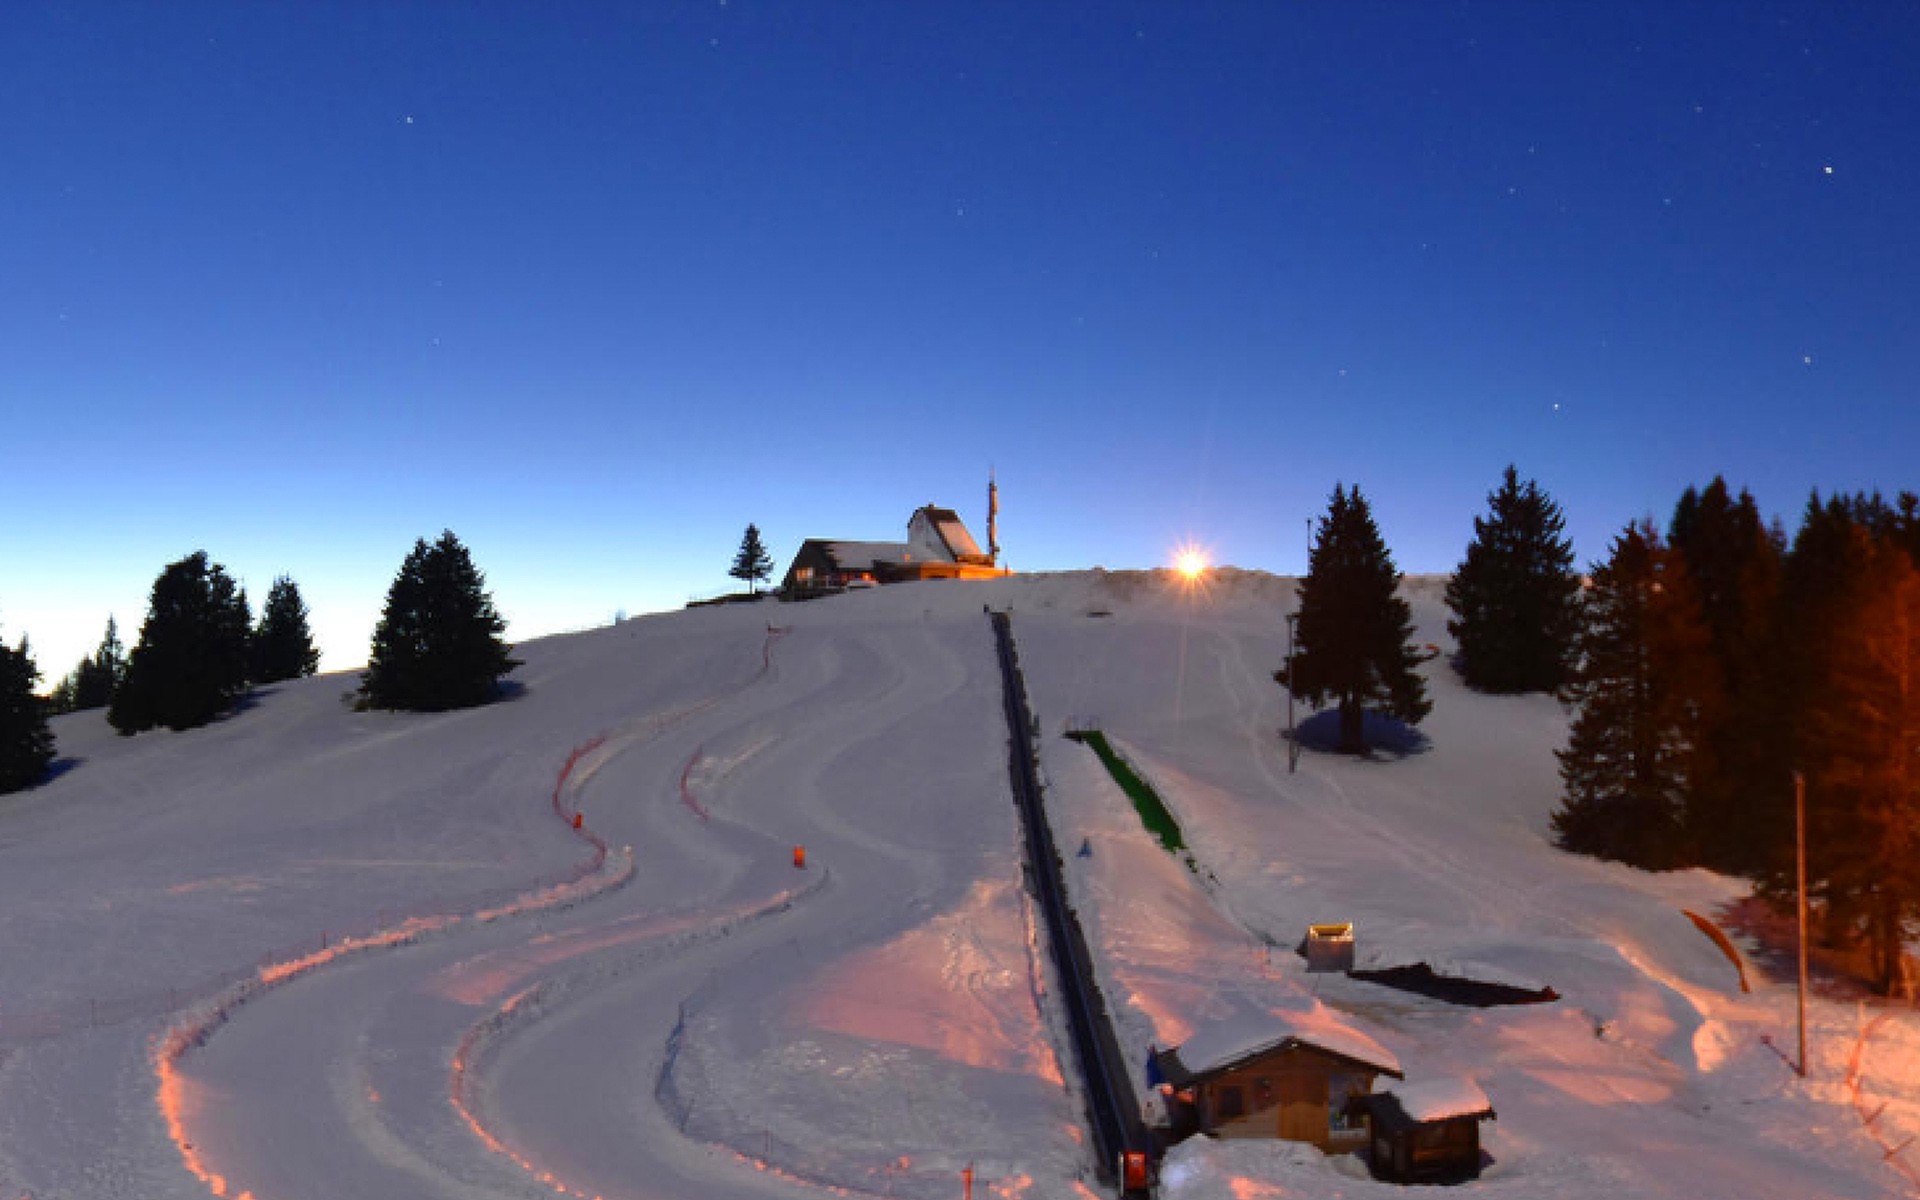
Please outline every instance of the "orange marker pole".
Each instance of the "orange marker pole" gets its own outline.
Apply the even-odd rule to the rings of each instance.
[[[793,849],[793,864],[796,869],[804,869],[806,865],[806,852],[804,846],[800,845],[795,845]]]
[[[577,830],[583,828],[583,813],[575,812],[573,820],[572,827]]]

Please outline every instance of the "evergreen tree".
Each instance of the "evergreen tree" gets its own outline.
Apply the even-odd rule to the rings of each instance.
[[[1892,535],[1895,543],[1905,549],[1916,564],[1920,564],[1920,496],[1911,491],[1904,491],[1898,495],[1892,525]]]
[[[41,675],[34,663],[25,637],[15,650],[0,643],[0,794],[15,791],[34,785],[44,778],[55,754],[54,739],[48,724],[47,702],[33,691]]]
[[[62,678],[50,692],[46,699],[48,716],[63,715],[75,711],[74,697],[78,668]]]
[[[228,710],[247,689],[251,616],[245,594],[219,564],[210,564],[205,551],[198,551],[166,567],[153,585],[148,614],[120,685],[114,690],[108,713],[108,722],[125,735],[160,726],[178,731],[203,725]]]
[[[1307,704],[1318,707],[1331,697],[1339,707],[1339,753],[1366,754],[1364,715],[1370,708],[1415,725],[1430,711],[1423,680],[1413,670],[1420,657],[1411,641],[1413,630],[1409,604],[1397,595],[1400,577],[1357,486],[1346,491],[1336,484],[1327,514],[1320,518],[1306,576],[1300,587],[1294,659],[1274,677]]]
[[[1683,561],[1661,542],[1651,523],[1630,526],[1613,542],[1609,561],[1595,566],[1586,600],[1579,664],[1566,695],[1578,708],[1567,747],[1557,753],[1566,795],[1552,822],[1562,848],[1651,869],[1682,866],[1693,857],[1685,841],[1684,819],[1689,788],[1705,767],[1703,723],[1718,703],[1705,626]]]
[[[1920,574],[1905,546],[1891,536],[1876,536],[1855,524],[1849,557],[1858,567],[1837,606],[1828,659],[1806,714],[1803,744],[1808,788],[1810,874],[1827,903],[1830,929],[1857,924],[1864,928],[1875,985],[1889,994],[1897,981],[1908,920],[1920,916]]]
[[[1571,541],[1561,536],[1565,521],[1558,505],[1531,480],[1521,486],[1514,466],[1507,467],[1501,489],[1489,495],[1490,517],[1474,519],[1475,536],[1446,589],[1446,601],[1454,616],[1447,626],[1459,645],[1458,667],[1467,686],[1490,693],[1555,692],[1567,682],[1580,626],[1579,588]]]
[[[1689,487],[1678,502],[1669,529],[1669,547],[1683,559],[1699,600],[1723,703],[1704,735],[1715,772],[1695,779],[1687,803],[1686,822],[1705,864],[1726,870],[1751,871],[1762,863],[1765,843],[1778,827],[1780,782],[1788,774],[1777,689],[1779,668],[1771,652],[1784,547],[1778,534],[1766,527],[1751,495],[1743,490],[1735,500],[1723,478],[1716,476],[1703,492]]]
[[[1783,567],[1772,627],[1771,652],[1765,660],[1771,673],[1766,696],[1772,718],[1765,732],[1771,739],[1775,776],[1758,796],[1772,802],[1767,827],[1779,831],[1770,842],[1765,862],[1771,888],[1777,894],[1792,894],[1794,863],[1789,772],[1796,768],[1812,774],[1819,766],[1807,742],[1806,713],[1824,708],[1834,682],[1830,666],[1838,651],[1837,638],[1867,568],[1872,529],[1881,516],[1867,497],[1835,495],[1823,500],[1817,492],[1811,494]],[[1829,913],[1839,925],[1845,923],[1846,913]]]
[[[506,626],[484,589],[484,579],[453,532],[445,531],[434,545],[418,539],[395,578],[373,640],[368,669],[362,677],[362,691],[367,707],[435,711],[480,705],[496,696],[499,679],[518,666],[501,636]]]
[[[308,610],[293,579],[281,575],[273,583],[263,607],[259,623],[253,634],[253,679],[259,684],[313,675],[318,669],[319,653],[312,643],[308,620]]]
[[[116,621],[110,616],[101,643],[93,655],[82,660],[72,677],[72,704],[74,712],[106,707],[124,678],[127,666],[124,650],[118,637]]]
[[[730,576],[749,584],[750,590],[757,594],[757,583],[770,577],[773,567],[773,561],[762,543],[760,533],[755,525],[750,523],[746,528],[738,551],[729,572]]]

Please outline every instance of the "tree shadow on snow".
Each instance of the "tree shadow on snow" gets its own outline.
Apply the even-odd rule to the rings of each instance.
[[[1370,711],[1364,714],[1363,729],[1367,746],[1366,759],[1403,758],[1429,750],[1432,744],[1430,738],[1402,721]],[[1336,708],[1313,714],[1297,726],[1296,738],[1304,749],[1330,754],[1338,753],[1339,731],[1339,714]]]
[[[37,786],[43,786],[67,774],[83,764],[86,760],[82,758],[66,757],[57,757],[48,767]]]

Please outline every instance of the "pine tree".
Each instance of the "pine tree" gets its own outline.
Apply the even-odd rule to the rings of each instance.
[[[1303,701],[1317,708],[1331,697],[1339,707],[1339,753],[1366,754],[1364,714],[1371,709],[1416,725],[1430,710],[1423,679],[1413,670],[1420,657],[1411,641],[1413,629],[1409,604],[1397,595],[1400,577],[1357,486],[1347,490],[1336,484],[1327,513],[1320,518],[1306,576],[1300,587],[1294,658],[1274,678]]]
[[[110,616],[101,642],[94,654],[82,660],[72,677],[72,702],[74,712],[106,707],[124,678],[127,667],[126,657],[118,636],[116,621]]]
[[[728,573],[731,577],[748,583],[751,591],[757,595],[757,583],[769,579],[773,568],[773,561],[762,543],[760,533],[755,525],[750,523],[746,528],[738,551]]]
[[[43,779],[55,756],[54,738],[49,726],[46,701],[33,691],[41,675],[34,663],[25,637],[15,650],[0,643],[0,794],[15,791],[34,785]]]
[[[1783,555],[1781,537],[1767,528],[1751,495],[1743,490],[1735,500],[1723,478],[1716,476],[1704,491],[1687,488],[1670,521],[1668,545],[1683,559],[1699,600],[1723,703],[1704,735],[1716,770],[1695,780],[1687,804],[1686,821],[1705,864],[1726,870],[1751,871],[1763,863],[1765,844],[1781,826],[1780,783],[1789,774],[1775,688],[1779,669],[1771,653]]]
[[[484,589],[484,579],[453,532],[446,530],[434,545],[418,539],[391,586],[383,614],[374,634],[368,669],[362,677],[362,691],[367,707],[434,711],[482,705],[498,694],[498,680],[519,665],[501,636],[506,626]]]
[[[1530,479],[1522,486],[1512,465],[1506,469],[1501,489],[1488,495],[1490,517],[1474,519],[1475,536],[1446,589],[1446,601],[1454,616],[1447,626],[1459,645],[1458,667],[1466,684],[1477,690],[1496,693],[1555,692],[1568,680],[1580,626],[1579,587],[1571,542],[1563,537],[1564,519],[1559,506]]]
[[[251,616],[245,594],[219,564],[210,564],[205,551],[198,551],[166,567],[153,585],[148,614],[120,685],[114,690],[108,713],[108,722],[125,735],[160,726],[178,731],[203,725],[228,710],[247,689]]]
[[[1903,491],[1897,498],[1892,524],[1892,536],[1895,543],[1905,549],[1916,564],[1920,564],[1920,496],[1911,491]]]
[[[61,679],[50,692],[46,699],[48,716],[63,715],[75,711],[74,698],[78,668]]]
[[[1551,822],[1562,848],[1656,870],[1685,865],[1693,856],[1685,841],[1684,819],[1690,786],[1704,768],[1703,722],[1718,704],[1706,630],[1683,561],[1663,544],[1650,523],[1630,526],[1614,540],[1608,562],[1595,565],[1586,599],[1579,665],[1565,694],[1578,707],[1567,747],[1557,753],[1566,794]]]
[[[1906,548],[1891,536],[1875,536],[1856,524],[1850,558],[1861,566],[1841,600],[1823,676],[1806,713],[1804,747],[1807,769],[1810,869],[1827,901],[1831,926],[1857,922],[1864,927],[1875,984],[1889,994],[1898,978],[1907,921],[1920,915],[1920,574]]]
[[[293,579],[283,575],[275,579],[263,607],[259,623],[253,634],[253,677],[256,683],[270,683],[314,674],[318,669],[319,651],[313,646],[308,621],[308,610]]]

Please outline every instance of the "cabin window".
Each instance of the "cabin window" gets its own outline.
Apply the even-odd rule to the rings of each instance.
[[[796,581],[803,584],[810,583],[813,577],[813,567],[797,567],[794,572]]]
[[[1240,1118],[1246,1114],[1245,1096],[1243,1088],[1237,1085],[1223,1085],[1218,1089],[1217,1096],[1218,1107],[1217,1122],[1222,1123]]]
[[[1371,1077],[1360,1073],[1335,1071],[1328,1074],[1328,1117],[1330,1133],[1344,1133],[1366,1129],[1365,1117],[1352,1102],[1355,1098],[1367,1095],[1371,1087]]]

